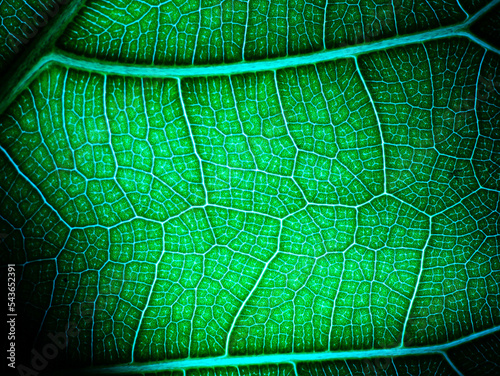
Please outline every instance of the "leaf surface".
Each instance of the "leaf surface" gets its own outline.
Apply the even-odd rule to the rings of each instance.
[[[42,44],[26,46],[28,62],[2,85],[0,196],[1,202],[2,264],[15,263],[18,275],[18,308],[28,334],[24,364],[30,365],[30,345],[42,351],[49,342],[49,333],[64,333],[68,346],[45,366],[54,371],[82,366],[82,373],[299,375],[414,374],[444,375],[495,374],[498,370],[498,330],[500,323],[500,123],[499,45],[483,24],[498,19],[498,2],[361,2],[355,5],[319,1],[131,2],[97,0],[70,6],[41,35]]]

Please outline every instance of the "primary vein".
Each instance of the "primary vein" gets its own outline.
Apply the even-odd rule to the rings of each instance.
[[[355,57],[361,54],[417,43],[457,36],[466,37],[488,50],[500,54],[500,50],[470,33],[467,29],[483,15],[500,3],[500,0],[493,0],[471,17],[459,24],[404,36],[397,36],[379,41],[357,45],[340,47],[332,50],[323,50],[315,53],[249,62],[245,61],[239,63],[202,66],[160,66],[125,64],[86,58],[54,48],[49,52],[41,56],[40,50],[51,50],[40,44],[30,55],[30,63],[25,67],[20,67],[12,78],[5,84],[0,92],[0,115],[14,101],[17,96],[31,81],[39,72],[55,63],[71,68],[105,74],[114,74],[137,77],[166,78],[180,78],[185,77],[229,75],[242,73],[275,70],[288,67],[318,63],[343,58]],[[67,25],[83,5],[85,0],[75,0],[57,22],[44,39],[53,38],[65,28],[60,25]]]
[[[457,340],[444,344],[435,345],[411,348],[397,348],[362,350],[318,352],[307,353],[266,354],[254,356],[224,356],[208,358],[191,358],[179,360],[169,360],[142,364],[138,363],[101,367],[97,367],[86,369],[79,371],[80,375],[93,374],[135,374],[151,372],[157,372],[173,370],[180,370],[209,367],[210,368],[218,367],[258,365],[267,364],[279,364],[283,363],[357,359],[424,355],[433,354],[442,354],[451,348],[488,335],[496,333],[500,331],[500,326],[496,326],[478,333],[475,333]]]

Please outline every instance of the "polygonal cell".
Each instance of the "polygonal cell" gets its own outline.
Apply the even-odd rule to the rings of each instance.
[[[500,229],[500,216],[498,208],[499,197],[498,192],[480,190],[458,204],[432,219],[433,223],[432,232],[425,254],[421,280],[412,310],[409,329],[418,344],[426,345],[445,342],[474,333],[499,324],[498,316],[500,312],[498,279],[500,278],[500,262],[498,234]]]
[[[164,253],[158,266],[157,282],[152,293],[149,307],[146,310],[138,338],[140,344],[137,350],[138,358],[151,359],[148,345],[152,339],[156,339],[154,347],[156,356],[172,353],[181,355],[190,354],[194,356],[213,356],[225,354],[230,329],[241,306],[253,289],[266,263],[276,251],[279,221],[254,214],[244,213],[228,209],[209,207],[205,210],[199,209],[191,210],[172,220],[165,227],[166,238],[168,252]]]
[[[397,249],[422,249],[429,235],[429,218],[425,215],[406,204],[392,197],[384,195],[369,202],[358,209],[358,226],[356,232],[356,243],[374,250],[381,249],[385,247]]]

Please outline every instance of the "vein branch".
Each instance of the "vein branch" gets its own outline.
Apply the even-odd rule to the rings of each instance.
[[[4,76],[9,78],[0,86],[0,113],[2,113],[14,100],[20,92],[29,85],[33,78],[37,76],[39,70],[44,66],[47,57],[55,47],[55,42],[84,4],[85,0],[73,0],[62,10],[58,17],[50,21],[29,44],[29,48],[18,56],[11,65],[12,67]]]

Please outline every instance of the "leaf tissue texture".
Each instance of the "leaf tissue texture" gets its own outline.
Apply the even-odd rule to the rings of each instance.
[[[301,0],[290,2],[285,0],[259,1],[232,0],[228,1],[157,1],[135,3],[124,0],[104,1],[89,1],[85,9],[77,16],[60,43],[63,48],[87,56],[136,63],[150,63],[205,64],[257,59],[292,55],[336,47],[345,43],[349,44],[430,29],[463,21],[467,15],[465,10],[460,4],[450,1],[404,1],[397,3],[364,1],[357,4],[319,0],[313,1]],[[479,1],[464,5],[472,12],[480,7]]]
[[[54,6],[54,2],[43,0],[5,0],[1,2],[0,11],[0,16],[1,20],[0,27],[0,38],[1,42],[0,49],[0,72],[4,71],[13,61],[14,57],[30,39],[37,35],[38,30],[46,25],[49,17],[53,14],[55,15],[59,10],[59,5]],[[62,3],[68,0],[58,0]]]
[[[13,73],[0,84],[0,248],[3,273],[11,263],[16,268],[17,374],[63,374],[76,373],[188,376],[203,375],[500,375],[500,45],[498,41],[499,1],[360,1],[356,3],[319,0],[154,1],[88,0],[71,4],[40,32],[41,43],[28,43],[16,58],[5,41],[0,47],[1,65]],[[35,12],[42,4],[2,2],[2,40],[22,37],[19,12]],[[65,339],[55,355],[48,350],[55,335]],[[32,362],[36,351],[46,362]]]

